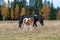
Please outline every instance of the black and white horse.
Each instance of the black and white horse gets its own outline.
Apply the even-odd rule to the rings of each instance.
[[[23,22],[23,19],[26,18],[34,17],[32,18],[34,18],[34,22],[33,27],[36,27],[37,27],[37,26],[36,22],[39,21],[39,23],[43,26],[44,25],[43,22],[43,16],[37,16],[33,15],[35,16],[28,15],[24,15],[20,17],[19,21],[19,25],[20,29]],[[34,25],[35,25],[36,26],[34,26]]]
[[[41,16],[36,15],[32,16],[34,17],[34,22],[33,26],[34,28],[34,24],[36,28],[37,26],[36,22],[39,21],[39,23],[43,26],[44,25],[43,20],[44,20],[43,16],[39,15]]]

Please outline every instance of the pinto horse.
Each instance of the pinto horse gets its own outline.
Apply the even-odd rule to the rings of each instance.
[[[30,18],[24,18],[23,21],[23,29],[24,27],[23,31],[25,30],[28,31],[26,30],[32,31],[34,22],[34,18],[32,17],[28,17]]]

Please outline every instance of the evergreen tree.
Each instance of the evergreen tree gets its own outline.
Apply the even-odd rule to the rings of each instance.
[[[36,3],[37,7],[41,8],[43,4],[42,5],[42,0],[37,0],[37,5]]]
[[[14,0],[14,9],[16,6],[17,0]]]
[[[51,5],[49,17],[50,20],[55,20],[56,18],[56,10],[53,6],[53,2],[52,1]]]
[[[0,7],[0,20],[2,20],[1,9],[1,4]]]
[[[10,16],[11,12],[10,11],[11,5],[9,0],[8,1],[8,17],[7,15],[8,20],[10,20]]]
[[[26,0],[21,0],[19,4],[20,9],[26,6]]]
[[[29,2],[29,6],[33,7],[35,5],[35,1],[37,0],[30,0]]]

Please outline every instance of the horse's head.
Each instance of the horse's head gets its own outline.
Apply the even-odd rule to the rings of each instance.
[[[30,25],[33,21],[34,23],[34,18],[32,17],[30,18],[26,18],[25,17],[24,22],[26,25]]]
[[[30,18],[29,19],[30,24],[31,23],[34,22],[34,18],[32,17]]]

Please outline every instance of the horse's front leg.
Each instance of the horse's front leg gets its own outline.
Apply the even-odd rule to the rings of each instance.
[[[34,28],[32,23],[29,27],[29,31],[32,31]]]
[[[21,24],[19,24],[20,29],[21,28]]]
[[[36,21],[35,23],[34,21],[33,27],[37,27]]]
[[[32,26],[29,26],[29,31],[32,31]]]
[[[27,31],[28,29],[28,28],[24,23],[23,27],[23,31]]]

